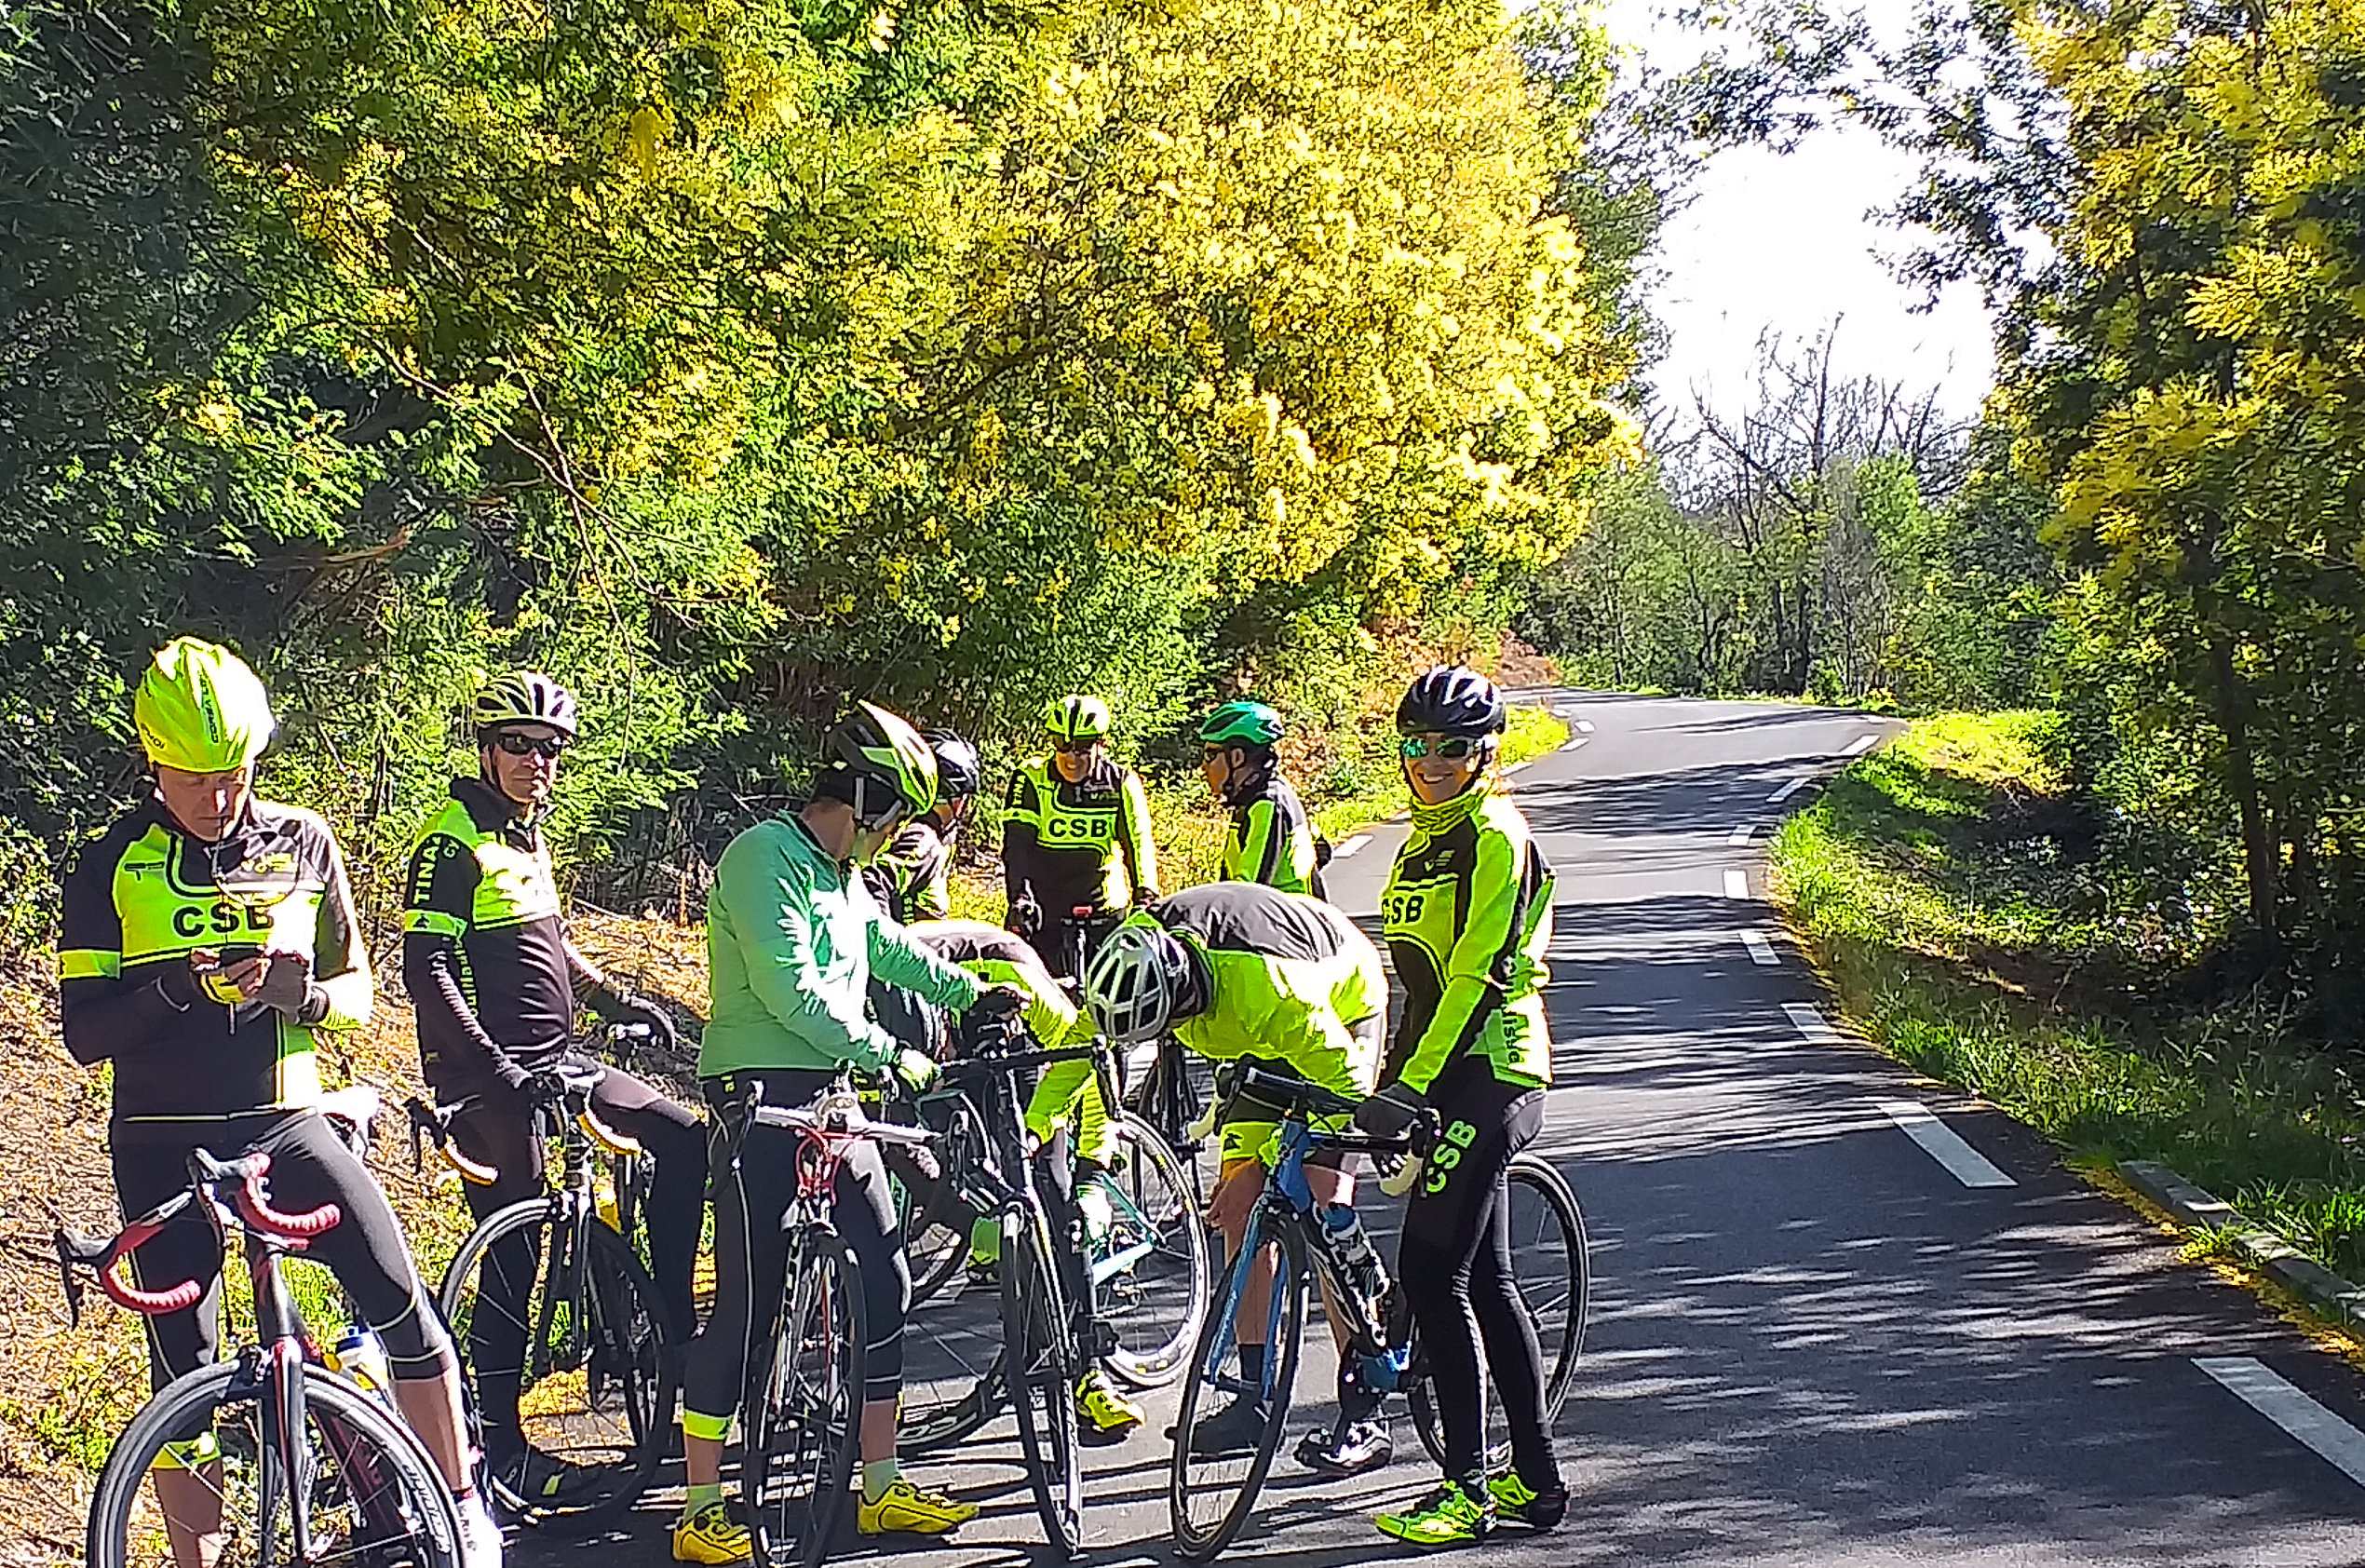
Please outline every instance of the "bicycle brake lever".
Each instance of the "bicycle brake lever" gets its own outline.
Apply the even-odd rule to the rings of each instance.
[[[54,1243],[61,1277],[61,1289],[67,1303],[70,1328],[79,1330],[81,1317],[82,1283],[75,1272],[70,1251],[67,1233],[61,1226],[55,1233]]]

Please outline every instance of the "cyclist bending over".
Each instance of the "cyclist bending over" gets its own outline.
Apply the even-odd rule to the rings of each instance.
[[[1055,1062],[1045,1068],[1025,1106],[1025,1129],[1040,1147],[1037,1184],[1050,1212],[1055,1237],[1076,1237],[1079,1244],[1058,1249],[1061,1279],[1078,1319],[1078,1339],[1097,1362],[1114,1348],[1114,1337],[1097,1322],[1088,1264],[1077,1230],[1077,1196],[1107,1170],[1118,1153],[1116,1135],[1089,1061]],[[1013,986],[1027,996],[1020,1019],[1038,1046],[1054,1050],[1092,1044],[1098,1036],[1089,1020],[1079,1012],[1031,947],[1012,934],[978,922],[944,920],[908,926],[908,936],[987,982]],[[1123,1436],[1147,1418],[1097,1363],[1083,1375],[1076,1391],[1077,1411],[1092,1430],[1106,1437]]]
[[[1518,1291],[1508,1229],[1508,1164],[1540,1132],[1553,1062],[1540,995],[1550,936],[1553,879],[1522,816],[1494,785],[1490,769],[1507,714],[1494,684],[1466,668],[1437,668],[1412,683],[1397,714],[1413,823],[1383,895],[1384,932],[1408,999],[1385,1088],[1358,1111],[1357,1124],[1380,1136],[1395,1135],[1429,1109],[1441,1120],[1444,1135],[1409,1202],[1400,1240],[1399,1274],[1430,1368],[1446,1453],[1446,1481],[1423,1503],[1375,1519],[1384,1534],[1420,1545],[1447,1545],[1482,1538],[1505,1511],[1541,1530],[1556,1527],[1568,1506],[1545,1413],[1545,1376],[1534,1322]],[[1512,1438],[1513,1472],[1490,1482],[1483,1461],[1483,1375],[1491,1372]]]
[[[497,677],[477,693],[472,707],[480,772],[453,780],[449,802],[426,830],[410,860],[403,948],[404,982],[415,1005],[424,1078],[440,1101],[477,1100],[451,1124],[464,1156],[500,1173],[492,1184],[462,1183],[465,1198],[478,1221],[511,1203],[544,1194],[545,1147],[534,1134],[537,1080],[566,1060],[580,993],[606,1021],[644,1023],[669,1048],[676,1034],[664,1011],[613,986],[570,942],[541,826],[548,812],[561,752],[578,737],[576,699],[547,675],[520,670]],[[653,1278],[680,1344],[696,1326],[691,1273],[701,1229],[706,1174],[704,1129],[695,1115],[632,1075],[604,1068],[591,1097],[601,1121],[641,1142],[655,1162],[647,1211]],[[547,1456],[529,1453],[518,1415],[528,1298],[539,1264],[531,1235],[520,1234],[483,1261],[479,1311],[471,1320],[468,1349],[488,1464],[524,1497],[561,1499],[572,1478]]]
[[[904,720],[867,703],[831,731],[810,802],[740,832],[720,860],[708,914],[711,1006],[698,1066],[714,1119],[715,1304],[689,1356],[682,1398],[687,1497],[672,1540],[677,1561],[729,1564],[750,1557],[750,1534],[723,1509],[719,1480],[723,1439],[740,1401],[750,1342],[783,1293],[787,1250],[781,1221],[795,1196],[797,1133],[752,1123],[753,1105],[802,1106],[845,1069],[896,1070],[923,1082],[935,1069],[925,1054],[905,1051],[865,1015],[871,971],[958,1014],[986,999],[1013,1012],[1023,999],[942,962],[883,917],[857,870],[936,798],[935,761],[926,741]],[[941,1534],[976,1516],[977,1507],[920,1488],[899,1472],[895,1421],[911,1282],[888,1180],[875,1146],[854,1144],[840,1173],[833,1223],[858,1260],[869,1335],[859,1441],[863,1485],[857,1523],[861,1534]]]
[[[1388,991],[1380,953],[1345,915],[1322,901],[1250,882],[1222,882],[1179,891],[1128,917],[1102,947],[1087,975],[1086,1002],[1103,1034],[1121,1045],[1155,1040],[1169,1030],[1183,1046],[1213,1060],[1273,1065],[1342,1095],[1359,1099],[1372,1091],[1383,1054]],[[1281,1109],[1236,1095],[1221,1129],[1223,1161],[1210,1215],[1235,1258],[1277,1150]],[[1358,1386],[1358,1358],[1342,1354],[1339,1422],[1329,1433],[1311,1431],[1295,1452],[1301,1463],[1330,1474],[1353,1474],[1385,1463],[1393,1453],[1380,1393]],[[1268,1413],[1245,1395],[1195,1427],[1193,1444],[1210,1454],[1254,1447]],[[1254,1386],[1264,1376],[1264,1332],[1271,1283],[1270,1263],[1258,1261],[1237,1319],[1243,1378]],[[1304,1168],[1313,1195],[1322,1204],[1353,1204],[1355,1155],[1331,1148],[1307,1158]],[[1343,1349],[1348,1316],[1332,1303],[1327,1314]]]
[[[223,1160],[267,1151],[274,1203],[298,1212],[335,1202],[343,1218],[310,1244],[309,1254],[329,1266],[387,1352],[396,1401],[459,1501],[463,1568],[498,1568],[502,1537],[471,1480],[455,1359],[383,1190],[316,1106],[323,1097],[316,1053],[318,1035],[360,1027],[372,1003],[366,948],[339,846],[318,816],[256,798],[253,767],[275,733],[266,694],[252,671],[226,648],[182,637],[157,653],[134,694],[134,723],[154,776],[155,793],[81,851],[64,876],[59,958],[64,1043],[79,1063],[114,1062],[110,1142],[118,1204],[128,1220],[184,1189],[190,1151],[201,1147]],[[222,1255],[215,1235],[193,1207],[137,1251],[139,1276],[154,1289],[199,1279],[206,1292],[192,1309],[147,1319],[152,1384],[158,1388],[217,1357]],[[187,1432],[167,1448],[153,1478],[172,1553],[180,1568],[209,1568],[222,1551],[221,1463],[210,1432]]]
[[[1013,777],[1006,803],[1002,847],[1008,912],[1007,926],[1031,942],[1055,976],[1071,980],[1066,937],[1079,908],[1090,911],[1088,921],[1115,916],[1157,897],[1157,869],[1145,793],[1137,774],[1115,762],[1108,753],[1109,709],[1100,698],[1077,695],[1053,700],[1043,717],[1052,754],[1025,763]]]

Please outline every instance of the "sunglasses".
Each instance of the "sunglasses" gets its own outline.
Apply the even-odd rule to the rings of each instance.
[[[1405,736],[1399,741],[1400,755],[1406,760],[1414,760],[1432,755],[1450,761],[1463,761],[1484,750],[1484,739],[1463,737],[1450,737],[1432,741],[1418,736]]]
[[[495,749],[508,755],[520,757],[533,755],[550,760],[556,760],[569,746],[565,737],[555,735],[538,737],[514,731],[505,731],[494,734],[492,743]]]
[[[1054,742],[1053,750],[1061,754],[1074,755],[1089,752],[1101,744],[1101,737]]]

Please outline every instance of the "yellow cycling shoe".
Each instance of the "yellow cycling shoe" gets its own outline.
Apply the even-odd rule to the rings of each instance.
[[[1103,1372],[1096,1370],[1086,1374],[1076,1387],[1076,1406],[1080,1418],[1098,1435],[1110,1436],[1125,1434],[1146,1421],[1146,1412],[1138,1404],[1126,1398]]]
[[[750,1531],[731,1520],[722,1503],[712,1503],[676,1524],[672,1538],[673,1559],[678,1561],[709,1565],[712,1568],[749,1561],[752,1555]]]
[[[858,1507],[858,1529],[863,1536],[902,1533],[934,1535],[945,1534],[976,1518],[980,1510],[976,1505],[956,1501],[945,1495],[925,1490],[900,1476],[886,1488],[876,1501],[863,1500]]]

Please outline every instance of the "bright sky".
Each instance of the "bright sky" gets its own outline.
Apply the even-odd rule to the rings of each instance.
[[[1991,383],[1993,366],[1987,318],[1976,290],[1958,286],[1929,314],[1915,314],[1920,290],[1899,282],[1885,263],[1912,250],[1912,236],[1869,215],[1894,203],[1914,180],[1914,160],[1885,149],[1872,133],[1852,128],[1816,133],[1787,156],[1753,147],[1717,155],[1697,176],[1691,203],[1662,231],[1655,259],[1661,275],[1651,293],[1651,307],[1669,332],[1669,355],[1653,379],[1660,404],[1689,412],[1696,389],[1726,415],[1739,412],[1752,386],[1758,339],[1765,331],[1803,344],[1838,319],[1834,366],[1844,375],[1873,375],[1915,388],[1939,387],[1942,406],[1961,416],[1973,415]],[[1683,32],[1659,19],[1666,0],[1604,0],[1613,37],[1665,71],[1682,70],[1704,54],[1703,34]],[[1907,11],[1906,0],[1869,0],[1872,11]]]

